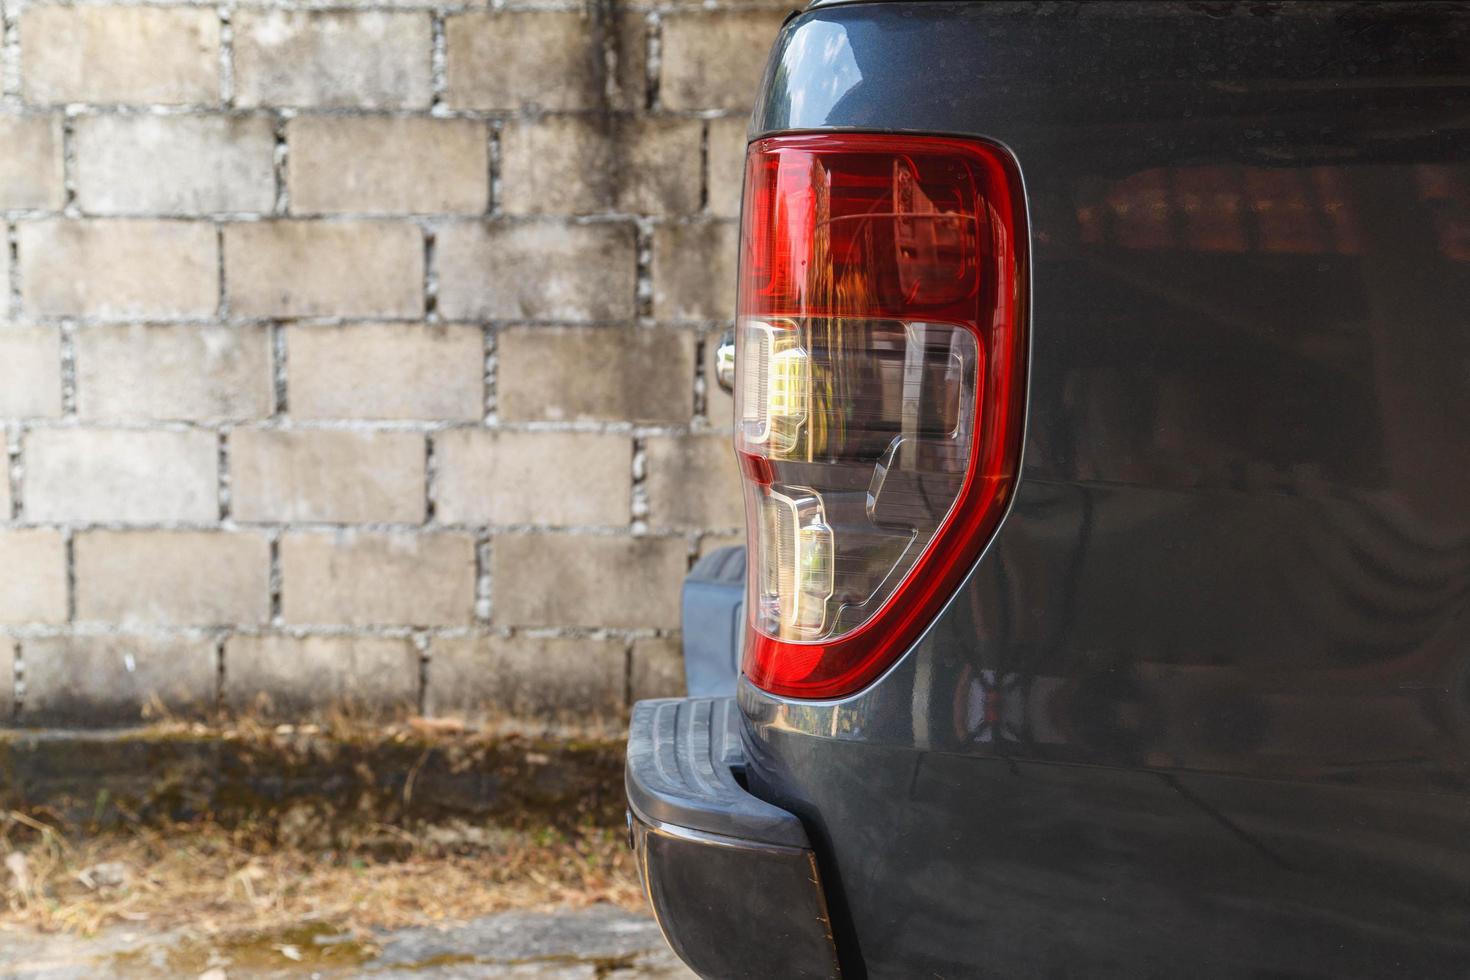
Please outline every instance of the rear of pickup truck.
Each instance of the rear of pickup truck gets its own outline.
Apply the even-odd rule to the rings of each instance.
[[[731,697],[644,702],[635,709],[627,774],[632,832],[652,905],[673,947],[703,976],[1463,976],[1470,972],[1470,81],[1470,10],[1459,4],[1070,4],[821,2],[789,21],[776,44],[752,122],[742,233],[736,428],[749,531],[743,673]]]

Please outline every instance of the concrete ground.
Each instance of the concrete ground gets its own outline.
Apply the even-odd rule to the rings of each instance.
[[[668,950],[653,919],[602,904],[583,910],[549,912],[508,912],[459,923],[376,932],[368,936],[338,935],[331,930],[306,925],[289,933],[209,940],[178,930],[161,934],[113,927],[93,937],[0,930],[0,977],[4,980],[91,980],[95,978],[194,977],[203,980],[228,980],[241,977],[290,978],[472,978],[508,977],[542,980],[684,980],[695,976]]]

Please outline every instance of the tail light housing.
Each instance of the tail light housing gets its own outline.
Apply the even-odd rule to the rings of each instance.
[[[1016,480],[1024,415],[1023,234],[1019,186],[1010,158],[990,144],[944,138],[826,133],[753,142],[747,155],[737,319],[736,449],[741,465],[747,513],[749,622],[743,670],[757,687],[788,698],[837,698],[870,682],[908,648],[951,596],[997,526]]]

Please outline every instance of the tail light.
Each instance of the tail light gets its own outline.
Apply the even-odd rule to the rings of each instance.
[[[737,331],[736,446],[744,482],[749,549],[748,630],[743,672],[761,689],[788,697],[829,698],[851,694],[874,678],[910,646],[955,590],[993,532],[1014,485],[1020,451],[1026,347],[1022,317],[1022,242],[1019,187],[1008,159],[990,145],[953,139],[878,135],[772,137],[752,144],[747,159]]]

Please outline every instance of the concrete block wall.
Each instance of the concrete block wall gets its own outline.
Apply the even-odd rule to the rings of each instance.
[[[298,721],[336,710],[462,716],[488,722],[619,724],[631,700],[679,690],[678,595],[682,575],[702,551],[738,539],[742,517],[729,438],[731,402],[711,381],[712,343],[732,315],[740,173],[748,108],[786,4],[652,0],[487,4],[425,0],[64,3],[0,0],[0,725],[126,724],[160,712],[199,718],[233,710]]]

